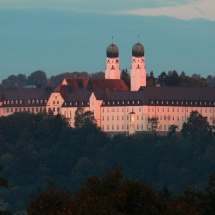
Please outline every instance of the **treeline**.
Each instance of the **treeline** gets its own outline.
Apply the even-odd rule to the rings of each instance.
[[[90,74],[86,72],[70,72],[62,73],[58,75],[48,78],[44,71],[39,70],[32,73],[27,77],[27,76],[23,74],[13,75],[8,76],[7,79],[3,79],[0,85],[0,90],[7,89],[15,90],[20,89],[27,85],[33,85],[37,87],[42,87],[49,86],[54,88],[61,84],[64,78],[85,78],[89,77],[94,78],[105,78],[105,73],[100,71]],[[160,86],[183,87],[200,87],[215,86],[215,76],[208,75],[207,78],[203,78],[200,74],[196,74],[194,73],[191,77],[187,75],[183,71],[180,75],[174,70],[167,73],[163,71],[158,77],[154,77],[153,70],[147,76],[147,86],[154,86],[158,85]],[[121,77],[124,81],[127,86],[130,87],[130,75],[127,70],[128,69],[123,69],[121,73]]]
[[[49,86],[54,88],[61,84],[64,78],[85,78],[89,77],[96,78],[103,78],[105,77],[103,72],[97,72],[90,74],[86,72],[70,72],[62,73],[58,75],[48,78],[45,72],[40,70],[39,70],[32,73],[27,77],[27,76],[23,74],[13,75],[8,76],[7,79],[3,79],[1,84],[0,85],[0,90],[7,89],[13,90],[20,89],[26,86],[27,85],[33,85],[37,87],[42,87]]]
[[[205,187],[209,176],[214,173],[215,159],[215,139],[210,137],[206,142],[205,138],[201,138],[197,141],[192,139],[193,133],[187,124],[184,137],[179,137],[176,135],[160,136],[148,133],[141,132],[131,136],[117,135],[111,138],[97,127],[90,112],[83,114],[77,111],[75,128],[71,128],[66,119],[58,115],[36,114],[21,112],[5,117],[0,117],[0,138],[1,142],[0,153],[0,163],[4,168],[1,173],[2,177],[8,180],[8,188],[0,188],[0,197],[2,199],[2,205],[7,206],[9,210],[14,211],[26,210],[29,195],[37,192],[37,187],[45,188],[47,179],[55,181],[57,188],[67,187],[72,192],[78,188],[85,179],[90,176],[97,175],[99,179],[104,176],[104,170],[111,169],[114,163],[118,163],[123,169],[125,177],[137,180],[141,183],[146,182],[152,185],[154,190],[161,190],[165,185],[173,195],[181,193],[184,187],[188,184],[191,188],[195,187],[198,190]],[[198,135],[203,135],[201,131]]]

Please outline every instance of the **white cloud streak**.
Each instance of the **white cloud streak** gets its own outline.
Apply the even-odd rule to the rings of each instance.
[[[167,16],[179,19],[189,20],[194,19],[205,19],[213,21],[215,21],[215,0],[206,0],[202,1],[197,1],[183,5],[168,6],[164,7],[156,8],[143,8],[118,12],[118,14],[130,14],[134,15],[151,16]]]

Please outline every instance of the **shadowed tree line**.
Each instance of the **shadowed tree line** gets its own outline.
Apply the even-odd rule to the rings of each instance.
[[[81,109],[77,109],[75,117],[75,127],[70,127],[67,120],[59,115],[54,116],[45,113],[41,114],[36,114],[24,112],[18,112],[6,117],[0,117],[0,138],[1,142],[0,153],[0,162],[4,167],[1,175],[9,181],[7,189],[0,189],[0,196],[5,205],[8,205],[8,210],[15,211],[25,210],[31,193],[36,193],[37,187],[41,187],[43,193],[46,186],[46,180],[49,179],[56,182],[56,189],[67,186],[71,192],[77,189],[86,178],[93,175],[97,175],[99,180],[104,176],[104,170],[109,169],[116,163],[123,167],[125,177],[139,181],[141,184],[146,182],[152,185],[155,193],[159,190],[166,186],[173,196],[182,192],[183,188],[187,185],[194,187],[198,190],[202,189],[206,186],[208,178],[214,172],[215,160],[215,142],[210,127],[207,128],[207,119],[201,116],[199,113],[193,112],[187,122],[183,127],[183,135],[174,135],[173,128],[171,135],[165,136],[154,135],[154,132],[141,132],[131,136],[121,135],[117,135],[111,138],[96,125],[94,117],[92,113]],[[198,125],[198,130],[192,130],[193,124]]]
[[[20,89],[27,85],[33,85],[37,87],[41,87],[50,86],[54,88],[61,84],[64,78],[89,78],[87,77],[96,78],[105,78],[105,73],[100,71],[90,74],[86,72],[67,72],[59,74],[55,76],[47,77],[44,71],[39,70],[32,73],[27,77],[26,75],[22,74],[14,75],[10,75],[7,79],[3,79],[0,85],[0,90],[7,89],[15,90]],[[174,70],[167,73],[163,71],[158,77],[154,77],[153,70],[146,76],[147,82],[147,86],[153,86],[160,85],[158,86],[185,87],[200,87],[215,86],[215,76],[213,77],[209,75],[205,78],[201,77],[201,75],[194,73],[191,77],[186,75],[184,71],[180,75]],[[130,74],[127,69],[123,69],[121,73],[121,79],[123,79],[126,85],[130,88]]]

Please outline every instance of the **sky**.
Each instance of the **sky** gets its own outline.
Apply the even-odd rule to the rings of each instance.
[[[114,36],[114,43],[119,47],[120,65],[121,69],[127,68],[130,72],[131,60],[131,51],[132,47],[137,41],[138,34],[141,41],[145,48],[145,52],[147,72],[153,71],[156,77],[163,71],[171,71],[175,69],[179,74],[183,71],[188,75],[195,73],[200,74],[204,77],[215,74],[215,0],[120,0],[111,0],[107,1],[103,0],[0,0],[0,80],[7,78],[10,75],[24,74],[27,76],[37,70],[43,70],[50,77],[64,72],[85,71],[91,73],[105,70],[106,49]]]

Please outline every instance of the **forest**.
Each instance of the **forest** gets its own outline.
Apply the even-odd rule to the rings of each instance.
[[[212,191],[211,195],[215,193],[212,179],[210,186],[208,184],[208,180],[211,174],[215,173],[215,140],[212,131],[213,127],[209,127],[206,117],[202,117],[198,112],[192,112],[192,114],[180,133],[176,134],[174,130],[170,130],[167,136],[161,136],[153,132],[140,132],[133,135],[118,135],[111,137],[105,133],[97,126],[92,114],[90,112],[80,115],[77,110],[75,127],[71,127],[66,118],[62,118],[61,115],[50,115],[46,113],[40,113],[36,114],[25,112],[18,112],[6,117],[0,117],[0,138],[1,142],[0,157],[0,163],[4,168],[0,171],[1,177],[8,180],[8,187],[0,187],[1,208],[12,212],[32,210],[32,215],[35,208],[34,200],[40,186],[39,195],[55,190],[50,183],[47,189],[47,181],[55,182],[56,190],[66,187],[68,191],[72,193],[80,187],[87,177],[92,177],[97,180],[102,180],[105,175],[106,170],[111,170],[115,163],[121,167],[124,174],[123,178],[128,178],[133,181],[143,184],[148,184],[156,197],[161,190],[161,196],[165,194],[167,199],[171,192],[173,197],[179,195],[179,197],[189,201],[206,196],[207,192],[203,194],[198,193],[203,189],[209,186]],[[113,175],[120,170],[116,168]],[[68,195],[66,190],[62,195]],[[87,188],[86,183],[83,187]],[[30,198],[31,194],[35,197]],[[192,125],[198,126],[198,129]],[[30,206],[27,204],[30,200]]]

